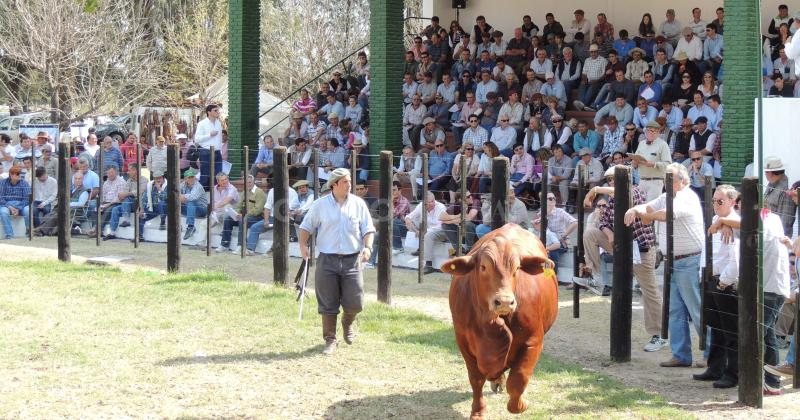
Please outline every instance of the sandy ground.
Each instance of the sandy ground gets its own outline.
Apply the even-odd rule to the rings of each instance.
[[[759,410],[743,407],[737,403],[737,390],[715,390],[710,383],[691,380],[691,374],[703,372],[701,368],[659,368],[658,363],[669,358],[668,348],[650,354],[641,350],[649,338],[643,328],[642,310],[635,293],[634,298],[631,362],[627,363],[611,363],[609,356],[609,325],[610,299],[585,293],[581,300],[581,317],[575,320],[572,315],[572,292],[562,289],[559,319],[545,338],[545,352],[560,359],[577,363],[588,370],[600,372],[618,379],[626,384],[658,393],[673,404],[702,418],[800,418],[795,408],[800,400],[800,394],[791,389],[791,381],[784,381],[784,396],[764,398],[764,408]],[[423,284],[418,283],[416,271],[393,269],[392,294],[392,305],[416,309],[448,322],[447,291],[450,277],[440,274],[424,276]],[[93,240],[74,238],[72,242],[73,262],[82,263],[88,258],[106,256],[127,258],[119,266],[123,269],[151,269],[161,271],[166,269],[166,253],[164,244],[142,244],[135,250],[131,242],[119,240],[104,242],[98,248]],[[247,257],[244,261],[229,253],[213,253],[207,258],[204,251],[183,247],[180,271],[211,270],[225,271],[244,281],[259,282],[272,282],[272,259],[264,256]],[[20,239],[0,242],[0,257],[4,260],[53,260],[57,258],[55,238],[40,238],[30,242]],[[369,300],[375,300],[376,270],[365,270],[365,282]],[[300,260],[290,259],[290,275],[293,279]],[[695,360],[702,360],[702,353],[695,350]]]

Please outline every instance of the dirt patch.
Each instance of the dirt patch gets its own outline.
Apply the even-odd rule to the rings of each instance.
[[[643,352],[642,347],[649,338],[644,330],[641,305],[634,294],[632,345],[632,355],[630,363],[611,363],[609,356],[609,329],[610,299],[587,294],[581,299],[581,318],[572,318],[572,293],[562,289],[560,300],[560,317],[545,339],[545,353],[560,359],[577,363],[588,370],[603,373],[620,380],[627,385],[658,393],[677,407],[688,411],[702,418],[797,418],[796,407],[800,399],[800,394],[791,389],[791,383],[785,383],[784,396],[764,398],[764,408],[760,410],[743,407],[737,403],[737,389],[721,390],[713,389],[710,383],[691,380],[691,375],[704,370],[699,368],[659,368],[658,363],[669,358],[668,347],[653,353]],[[435,274],[425,276],[422,284],[418,283],[416,271],[398,269],[393,271],[392,306],[415,309],[445,321],[450,322],[447,294],[450,276]],[[184,248],[182,252],[182,271],[209,270],[227,271],[243,281],[272,282],[272,259],[264,256],[249,257],[243,261],[230,253],[213,253],[207,258],[204,251]],[[114,255],[133,258],[119,265],[124,270],[142,268],[162,271],[167,265],[164,244],[143,244],[136,251],[128,241],[109,241],[96,248],[94,241],[76,238],[72,242],[73,262],[80,263],[89,257]],[[0,258],[8,260],[52,260],[56,258],[55,242],[51,237],[29,241],[17,239],[0,243]],[[377,270],[365,270],[365,282],[369,300],[376,300]],[[290,270],[292,277],[299,264],[299,260],[291,259]],[[695,349],[694,360],[702,360],[702,353]],[[692,339],[696,349],[696,337]]]

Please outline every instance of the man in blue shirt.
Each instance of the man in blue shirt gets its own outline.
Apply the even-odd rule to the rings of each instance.
[[[701,71],[709,70],[710,69],[715,77],[718,77],[719,70],[722,63],[723,51],[723,36],[717,33],[717,26],[713,23],[706,26],[706,32],[707,36],[703,46],[703,67]]]
[[[578,124],[578,131],[573,136],[573,148],[578,151],[584,148],[587,148],[591,150],[594,157],[598,156],[600,151],[598,148],[600,144],[600,137],[597,132],[588,128],[588,124],[586,120],[580,120]],[[577,165],[580,158],[577,154],[573,159],[573,167]]]
[[[265,174],[267,178],[271,177],[273,165],[273,156],[274,140],[271,135],[266,135],[264,139],[264,145],[260,148],[256,159],[251,168],[251,174],[255,177],[257,177],[259,173]]]
[[[648,104],[647,100],[640,97],[637,102],[637,108],[634,112],[633,122],[640,131],[644,131],[644,129],[649,122],[653,121],[657,118],[658,112],[656,108]]]
[[[447,190],[447,185],[449,181],[454,157],[452,153],[446,151],[444,141],[438,138],[434,143],[434,149],[429,154],[428,164],[430,181],[429,189],[435,193],[441,194]]]
[[[555,78],[555,75],[551,70],[545,74],[546,83],[541,87],[540,93],[544,96],[555,96],[558,100],[558,104],[560,108],[564,108],[566,106],[567,98],[567,94],[563,83]]]

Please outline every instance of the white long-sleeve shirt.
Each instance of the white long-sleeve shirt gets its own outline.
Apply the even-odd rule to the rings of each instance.
[[[41,202],[46,205],[55,203],[57,199],[58,187],[57,182],[53,177],[48,177],[46,181],[42,183],[37,177],[34,181],[35,200]]]
[[[677,57],[680,51],[685,52],[689,60],[695,61],[703,59],[703,44],[701,40],[697,37],[692,37],[692,40],[688,43],[683,36],[679,41],[674,51],[673,57]]]
[[[800,60],[800,36],[795,35],[791,37],[790,41],[784,44],[785,52],[788,58],[795,61],[795,72],[796,76],[800,77],[800,65],[797,65],[798,60]]]
[[[718,232],[712,236],[713,262],[713,274],[720,276],[720,284],[723,286],[734,285],[738,283],[739,271],[739,238],[735,235],[732,243],[724,243],[721,238],[721,234]],[[728,217],[734,217],[738,219],[739,215],[732,211]],[[720,217],[715,215],[713,221],[716,222]]]
[[[197,145],[208,150],[211,146],[215,146],[215,150],[220,151],[222,147],[222,126],[219,118],[212,123],[210,119],[206,118],[198,123],[194,138]],[[213,137],[211,134],[212,132],[217,132]]]

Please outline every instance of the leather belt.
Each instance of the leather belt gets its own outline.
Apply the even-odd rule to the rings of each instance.
[[[663,178],[649,178],[641,177],[640,180],[646,181],[650,181],[654,180],[663,181]]]
[[[346,254],[339,254],[323,253],[324,255],[332,257],[343,258],[348,258],[356,256],[360,254],[360,253],[356,252],[358,253]]]
[[[701,252],[700,251],[692,253],[676,256],[673,257],[674,262],[675,261],[683,259],[690,257],[696,256],[701,254]]]
[[[648,247],[639,247],[639,251],[640,253],[644,253],[649,252],[650,248]]]

